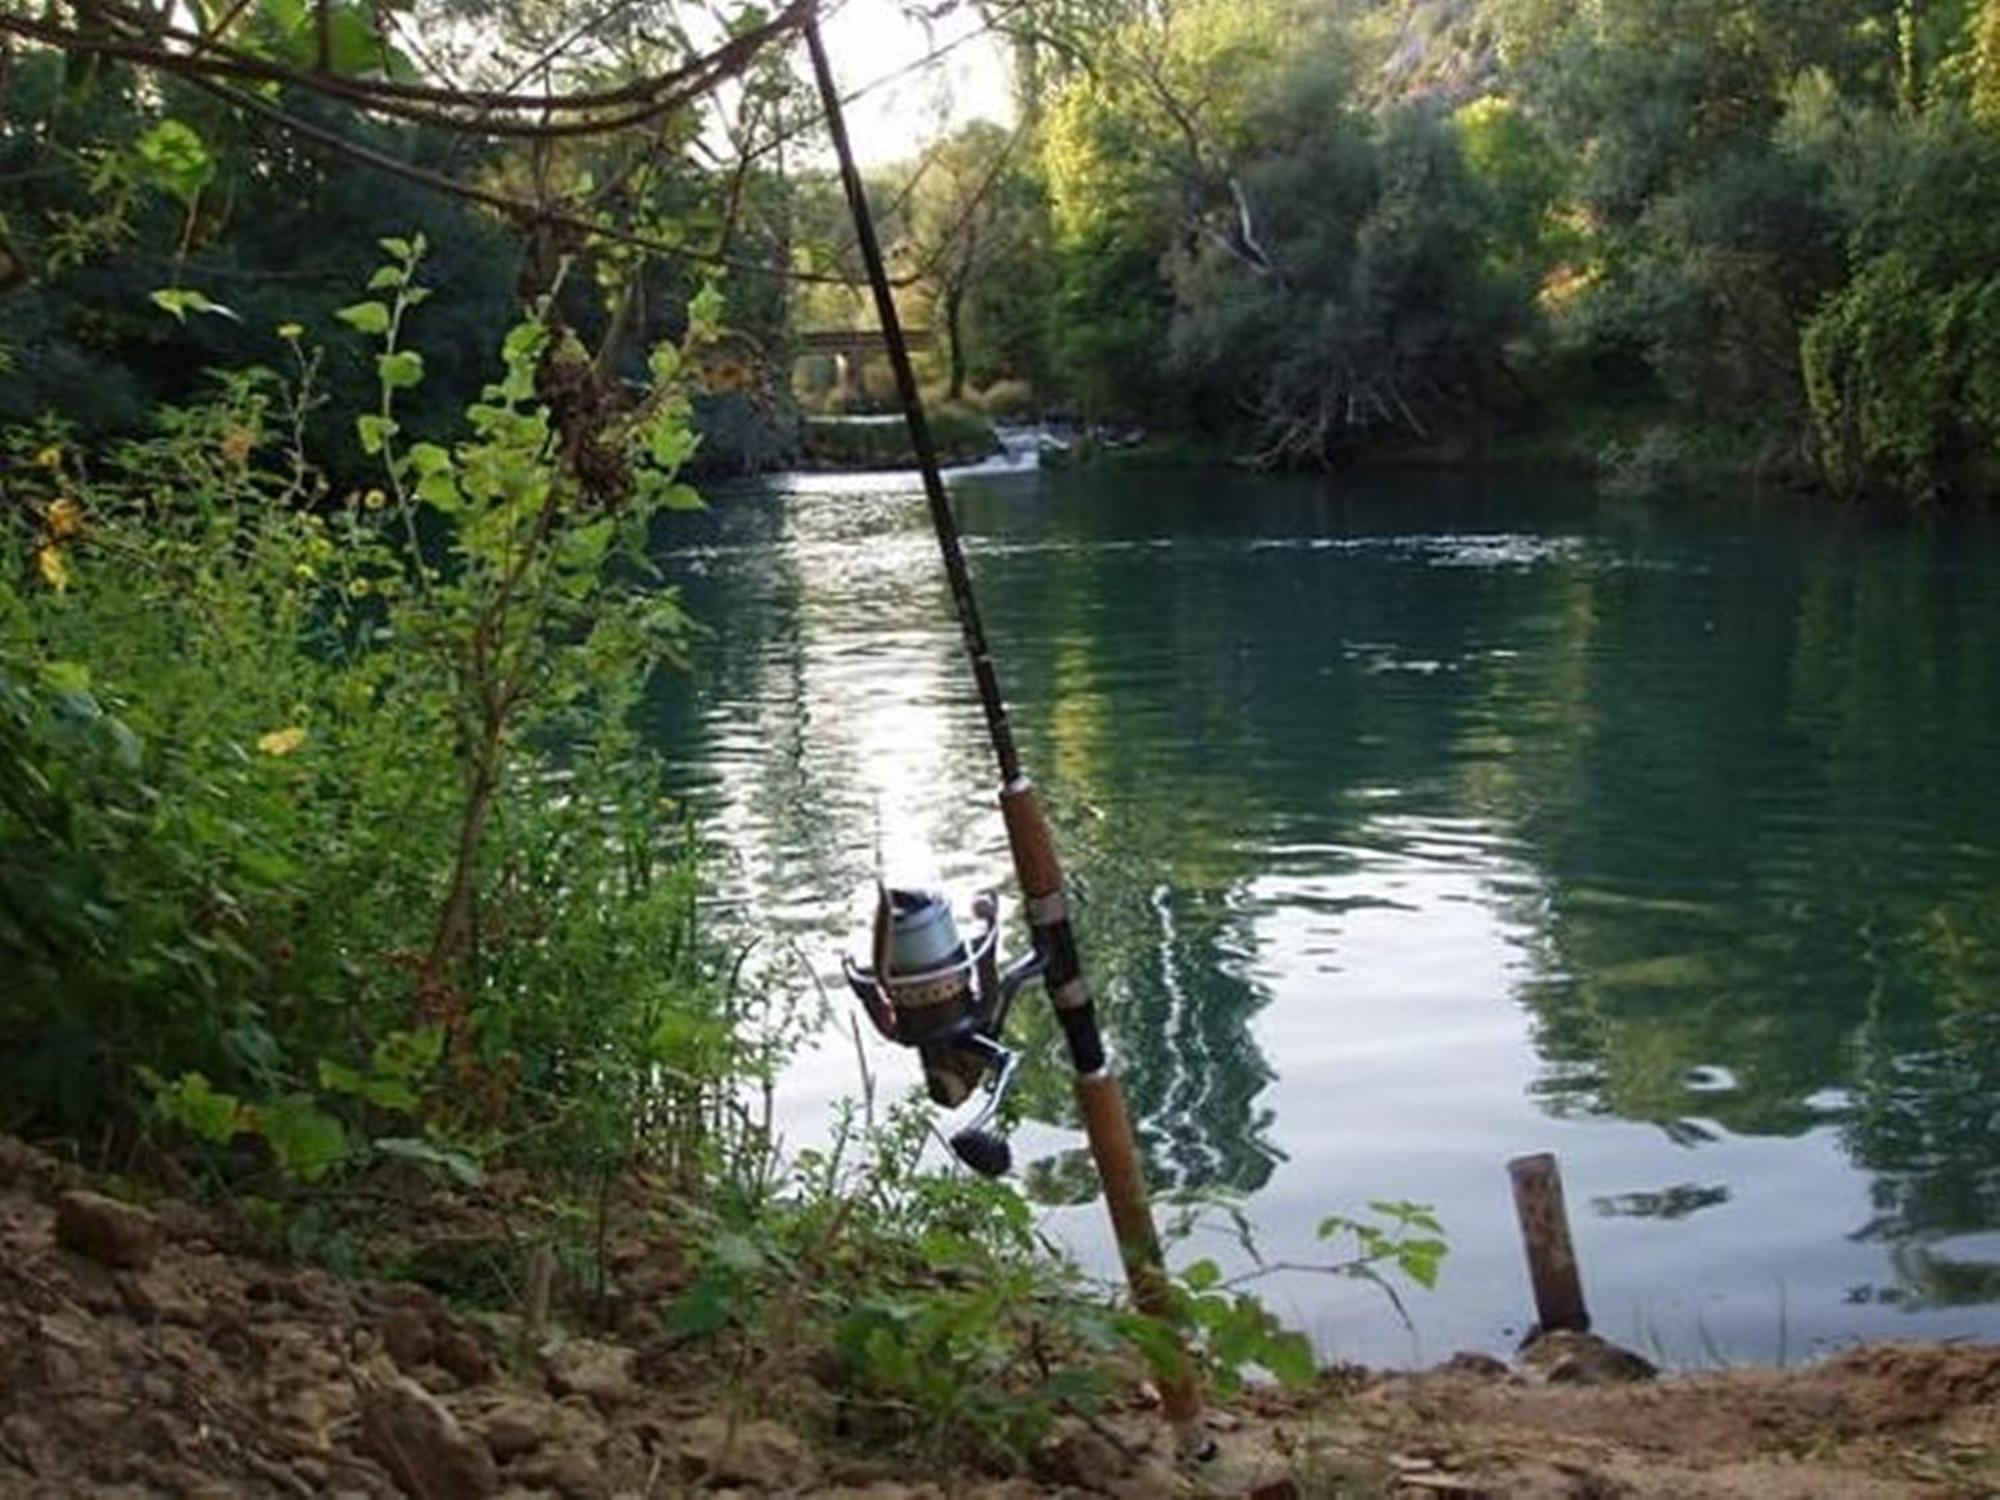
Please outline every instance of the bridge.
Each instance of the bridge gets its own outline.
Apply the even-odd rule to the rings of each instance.
[[[854,373],[862,361],[886,354],[886,347],[879,329],[815,329],[796,331],[791,338],[795,356],[830,355],[834,365],[835,395],[844,401],[851,391]],[[905,340],[914,352],[929,348],[931,341],[929,329],[905,327]]]
[[[841,330],[837,328],[795,331],[791,339],[797,354],[821,353],[851,359],[886,353],[880,329]],[[929,329],[906,327],[904,331],[906,341],[913,349],[928,346],[931,337]]]

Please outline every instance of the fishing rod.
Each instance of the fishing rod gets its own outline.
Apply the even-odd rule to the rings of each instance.
[[[920,1051],[932,1100],[954,1108],[983,1083],[988,1095],[973,1124],[953,1135],[952,1148],[971,1168],[993,1177],[1008,1171],[1012,1156],[1005,1140],[990,1128],[1014,1075],[1016,1058],[1002,1039],[1010,1003],[1029,978],[1041,977],[1064,1035],[1083,1120],[1134,1303],[1142,1312],[1171,1325],[1174,1306],[1123,1090],[1109,1061],[1073,927],[1061,864],[1035,788],[1023,770],[861,176],[854,159],[815,4],[807,9],[802,27],[863,262],[1000,776],[999,803],[1032,938],[1033,952],[1002,971],[997,960],[998,901],[989,895],[974,906],[986,928],[970,945],[960,941],[948,902],[932,892],[879,890],[870,967],[848,964],[848,980],[881,1034]],[[1207,1458],[1215,1448],[1202,1426],[1202,1404],[1192,1362],[1183,1344],[1161,1382],[1164,1406],[1183,1458]]]

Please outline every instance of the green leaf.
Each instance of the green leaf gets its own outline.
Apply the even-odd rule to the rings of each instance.
[[[683,483],[675,483],[668,486],[660,492],[660,502],[664,508],[674,511],[700,511],[706,509],[706,501],[693,487]]]
[[[1447,1252],[1447,1245],[1441,1240],[1424,1240],[1405,1243],[1398,1247],[1397,1262],[1399,1269],[1412,1280],[1427,1289],[1434,1289],[1438,1280],[1442,1261]]]
[[[1317,1372],[1311,1341],[1299,1332],[1286,1331],[1269,1335],[1256,1360],[1284,1386],[1295,1389],[1311,1385]]]
[[[254,1110],[257,1125],[270,1147],[280,1169],[297,1180],[310,1183],[322,1177],[347,1155],[346,1133],[338,1120],[318,1109],[311,1095],[301,1094],[284,1095]]]
[[[381,290],[392,289],[400,286],[405,278],[405,274],[400,267],[393,266],[382,266],[375,271],[367,284],[369,290]]]
[[[671,474],[693,454],[698,444],[698,439],[688,426],[678,421],[663,420],[655,424],[648,436],[648,455],[654,466]]]
[[[1134,1314],[1120,1318],[1118,1324],[1119,1330],[1129,1345],[1135,1349],[1156,1377],[1173,1376],[1182,1368],[1183,1351],[1180,1337],[1173,1327],[1155,1318]]]
[[[717,282],[711,281],[690,300],[688,308],[689,339],[694,342],[709,342],[718,334],[725,305],[723,294]]]
[[[448,514],[454,513],[462,506],[462,497],[454,476],[448,472],[433,472],[420,479],[416,487],[417,497],[438,510]]]
[[[411,1029],[391,1031],[377,1042],[371,1055],[372,1066],[378,1074],[412,1081],[423,1078],[435,1068],[442,1056],[445,1040],[445,1027],[436,1023]]]
[[[356,418],[356,428],[358,439],[365,453],[371,456],[380,454],[388,440],[400,430],[399,425],[393,419],[374,414],[364,414]]]
[[[170,118],[160,122],[136,141],[133,150],[140,167],[140,177],[150,185],[164,190],[191,208],[202,189],[212,181],[217,170],[215,160],[196,131],[180,120]]]
[[[417,386],[424,379],[424,364],[421,354],[411,350],[399,350],[378,357],[377,363],[378,377],[383,385],[391,389],[405,389]]]
[[[415,1112],[419,1101],[409,1086],[401,1080],[365,1074],[330,1059],[321,1059],[317,1068],[319,1083],[324,1091],[362,1099],[381,1108],[403,1113]]]
[[[406,239],[399,237],[385,237],[378,240],[379,247],[386,253],[405,261],[411,258],[413,251],[411,243]]]
[[[452,466],[452,459],[448,450],[438,444],[429,442],[419,442],[411,446],[408,456],[416,472],[422,477],[441,472],[449,472]]]
[[[1221,1269],[1213,1259],[1202,1259],[1187,1267],[1182,1273],[1182,1279],[1190,1289],[1196,1292],[1206,1291],[1218,1285],[1222,1279]]]
[[[79,662],[64,660],[43,662],[39,668],[39,675],[44,685],[57,694],[80,694],[89,691],[91,676],[88,666]]]
[[[141,1079],[153,1085],[155,1106],[163,1118],[203,1140],[223,1145],[250,1126],[248,1115],[237,1096],[215,1090],[204,1075],[195,1072],[185,1073],[171,1086],[146,1069]]]
[[[241,321],[239,315],[230,307],[213,301],[200,291],[187,288],[157,289],[150,294],[150,301],[179,320],[185,322],[187,312],[205,313],[225,317],[233,321]]]
[[[392,1158],[441,1169],[464,1186],[475,1187],[482,1186],[485,1180],[483,1171],[477,1162],[464,1153],[420,1138],[408,1137],[376,1138],[371,1144],[377,1153]]]
[[[387,332],[391,321],[390,307],[379,301],[365,301],[346,306],[337,310],[335,316],[364,334],[379,335]]]

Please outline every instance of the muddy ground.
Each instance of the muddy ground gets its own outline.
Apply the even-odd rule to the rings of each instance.
[[[1647,1497],[2000,1496],[2000,1348],[1970,1345],[1872,1346],[1806,1369],[1651,1378],[1630,1359],[1590,1342],[1545,1345],[1519,1368],[1471,1357],[1415,1375],[1335,1371],[1302,1397],[1258,1392],[1210,1418],[1222,1454],[1206,1466],[1175,1468],[1143,1386],[1119,1409],[1061,1431],[1024,1476],[922,1471],[826,1437],[825,1397],[774,1403],[678,1348],[612,1338],[524,1337],[503,1319],[469,1320],[417,1284],[351,1280],[241,1254],[215,1219],[173,1200],[141,1210],[97,1194],[49,1158],[0,1140],[0,1497],[138,1496],[570,1497],[801,1494],[912,1500],[919,1496],[1153,1495]]]

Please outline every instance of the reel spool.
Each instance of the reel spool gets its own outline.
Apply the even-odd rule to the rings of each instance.
[[[1011,1150],[1006,1138],[991,1128],[1014,1078],[1019,1056],[1002,1041],[1008,1011],[1021,986],[1044,970],[1044,957],[1033,953],[1002,970],[998,964],[999,904],[996,893],[983,893],[973,904],[973,915],[985,925],[970,943],[962,939],[949,900],[940,892],[879,886],[870,967],[843,959],[845,977],[878,1032],[886,1039],[918,1051],[930,1100],[944,1109],[956,1109],[983,1085],[986,1097],[974,1117],[949,1138],[954,1153],[971,1169],[989,1178],[1004,1175],[1011,1168]]]

